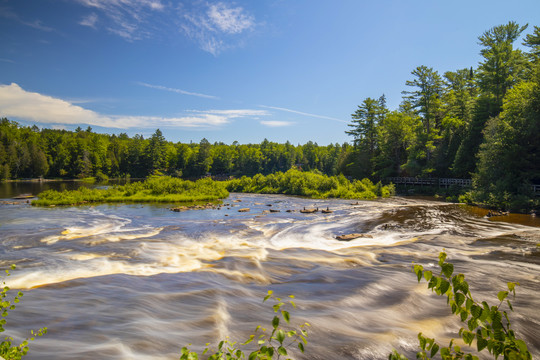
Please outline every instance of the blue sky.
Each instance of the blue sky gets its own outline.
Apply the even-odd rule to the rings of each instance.
[[[540,25],[540,0],[488,1],[383,0],[379,1],[348,0],[322,1],[306,0],[226,1],[120,0],[0,0],[0,115],[27,125],[69,129],[91,126],[96,132],[139,134],[149,136],[159,127],[170,141],[197,142],[204,137],[211,141],[257,143],[266,138],[271,141],[301,143],[311,140],[323,145],[351,140],[345,133],[351,115],[365,98],[386,95],[391,110],[399,105],[406,81],[415,67],[425,65],[443,72],[477,65],[480,60],[477,37],[490,28],[513,20],[531,27]]]

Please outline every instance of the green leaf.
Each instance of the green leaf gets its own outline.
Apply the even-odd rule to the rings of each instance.
[[[437,279],[439,278],[435,277],[432,277],[429,282],[428,285],[428,289],[433,289],[437,284],[438,280]]]
[[[499,291],[498,295],[497,296],[499,300],[500,301],[502,302],[508,295],[509,294],[508,291]]]
[[[454,268],[453,264],[449,263],[445,263],[441,266],[443,274],[448,278],[449,278],[452,276],[454,269]]]
[[[438,288],[440,292],[440,294],[445,294],[448,290],[450,287],[450,283],[447,281],[443,279],[441,279],[441,283]]]
[[[439,265],[442,266],[447,257],[447,254],[444,252],[440,252],[439,257]]]
[[[425,279],[429,282],[433,275],[431,271],[424,271],[424,275],[423,273]]]
[[[278,342],[283,343],[283,342],[285,338],[285,332],[281,329],[276,332],[276,336],[275,337]]]
[[[302,342],[299,342],[298,345],[299,350],[303,353],[304,353],[305,349],[304,350],[304,346]]]
[[[466,301],[466,306],[465,306],[467,311],[470,311],[472,306],[475,303],[469,298],[467,298]]]
[[[471,345],[472,342],[474,338],[475,337],[473,333],[469,331],[463,331],[462,336],[462,338],[466,344]]]
[[[431,349],[431,353],[430,354],[432,358],[436,355],[439,350],[439,345],[435,343],[434,343]]]
[[[482,314],[482,307],[479,306],[475,304],[473,304],[471,308],[471,313],[474,319],[475,318],[479,318]]]
[[[274,316],[273,320],[272,321],[272,325],[275,330],[279,325],[280,320],[278,316]]]
[[[265,296],[263,300],[264,303],[266,301],[272,296],[273,292],[274,291],[270,290],[268,291],[268,295]]]
[[[290,316],[289,312],[288,312],[284,310],[281,311],[284,319],[287,323],[290,323]]]
[[[526,343],[522,340],[519,340],[519,339],[515,341],[521,353],[522,354],[524,355],[529,353]]]
[[[477,349],[479,352],[483,350],[483,349],[487,347],[488,343],[488,341],[482,337],[477,334]]]
[[[422,265],[414,265],[413,270],[414,268],[414,271],[417,276],[418,282],[420,282],[422,278],[422,275],[423,269]]]
[[[470,313],[465,310],[462,310],[460,314],[461,321],[463,322],[467,320],[469,314]]]
[[[457,305],[460,306],[465,302],[466,298],[462,293],[456,293],[455,296],[455,300]]]
[[[420,345],[420,348],[424,350],[425,350],[426,344],[426,338],[421,334],[423,333],[419,333],[418,336],[419,341]]]
[[[285,356],[287,355],[287,351],[283,346],[279,346],[281,347],[278,347],[278,353],[281,355]]]

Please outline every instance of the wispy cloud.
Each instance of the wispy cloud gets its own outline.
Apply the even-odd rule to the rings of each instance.
[[[265,126],[270,127],[285,127],[294,125],[294,123],[293,122],[283,121],[261,121],[260,123]]]
[[[311,117],[329,120],[345,123],[349,123],[347,121],[340,119],[332,117],[314,114],[299,111],[280,107],[268,106],[263,105],[259,105],[260,107],[270,109],[282,111],[301,115]]]
[[[0,58],[0,61],[3,62],[11,63],[15,63],[16,62],[10,59],[2,58]]]
[[[255,27],[255,17],[242,7],[233,5],[224,1],[182,1],[174,2],[162,0],[76,0],[79,4],[93,11],[78,21],[80,25],[95,28],[102,28],[131,42],[146,39],[165,38],[183,33],[187,37],[198,44],[201,49],[216,56],[224,50],[238,45],[243,39],[242,35]]]
[[[94,28],[96,28],[96,24],[98,20],[98,17],[96,13],[92,13],[88,15],[84,17],[83,17],[79,23],[80,25],[89,27]]]
[[[51,32],[55,30],[51,27],[44,25],[42,21],[40,20],[34,20],[36,21],[29,22],[25,21],[21,21],[23,24],[36,29],[39,30],[49,32]]]
[[[243,31],[249,29],[254,26],[254,17],[245,13],[244,9],[240,7],[232,8],[228,7],[225,3],[219,3],[210,5],[207,14],[211,24],[224,33],[233,34],[241,33]]]
[[[22,18],[16,13],[11,9],[7,7],[0,7],[0,17],[14,20],[26,26],[32,27],[32,28],[43,31],[51,32],[55,30],[51,27],[44,25],[42,21],[40,20],[28,21]]]
[[[117,35],[129,41],[132,41],[150,37],[152,32],[150,29],[154,26],[152,23],[151,15],[156,12],[161,12],[166,8],[160,0],[76,0],[82,5],[101,12],[109,21],[104,25],[108,31]],[[91,13],[78,24],[85,26],[95,27],[98,18],[96,13]]]
[[[229,43],[236,36],[255,27],[255,18],[242,7],[232,7],[227,4],[222,2],[212,4],[205,3],[202,7],[196,6],[191,9],[182,8],[183,20],[180,25],[185,34],[198,43],[202,50],[206,51],[214,55],[217,55],[226,48],[230,46]]]
[[[196,96],[197,97],[212,99],[218,99],[220,98],[216,96],[199,93],[191,92],[184,90],[175,88],[165,87],[166,86],[148,84],[143,82],[137,82],[138,85],[144,86],[149,88],[167,91],[176,93],[184,95]]]
[[[239,109],[227,110],[190,110],[186,116],[170,117],[150,116],[112,115],[101,114],[74,104],[65,100],[22,89],[18,84],[13,83],[9,85],[0,85],[0,116],[11,117],[43,124],[64,125],[77,125],[84,124],[112,128],[146,128],[165,127],[192,128],[207,128],[223,126],[238,118],[256,118],[270,114],[264,110]]]

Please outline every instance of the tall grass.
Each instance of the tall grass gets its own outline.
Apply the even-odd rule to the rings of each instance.
[[[194,182],[170,177],[152,177],[143,182],[137,182],[124,185],[118,185],[103,189],[91,189],[84,187],[74,190],[60,192],[53,190],[48,190],[43,192],[38,195],[38,200],[33,201],[32,205],[40,206],[61,205],[75,205],[89,203],[143,202],[164,202],[169,203],[182,202],[211,201],[226,198],[229,194],[225,187],[224,183],[215,182],[210,179],[202,179]]]
[[[357,199],[374,199],[378,197],[388,197],[394,194],[394,186],[390,185],[384,186],[380,183],[374,184],[368,179],[350,181],[342,175],[329,177],[325,175],[309,172],[303,172],[295,169],[291,169],[284,173],[279,172],[265,176],[258,174],[251,178],[244,176],[239,179],[235,179],[227,181],[227,190],[233,192],[280,194],[298,195],[316,198],[334,198]]]

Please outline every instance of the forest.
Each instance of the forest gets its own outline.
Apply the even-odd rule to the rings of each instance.
[[[356,179],[369,178],[376,181],[395,176],[472,178],[474,186],[468,197],[472,200],[506,208],[515,207],[529,208],[539,206],[531,191],[531,184],[540,184],[540,27],[534,26],[532,33],[525,34],[528,26],[511,22],[488,29],[479,38],[481,61],[478,66],[439,73],[436,69],[422,65],[412,70],[410,79],[406,83],[399,109],[389,110],[384,95],[364,99],[352,115],[347,134],[351,136],[351,143],[320,145],[311,141],[302,145],[282,144],[265,140],[259,144],[211,143],[204,138],[198,143],[174,143],[166,140],[164,134],[158,128],[149,139],[139,135],[131,137],[124,133],[118,135],[98,134],[90,128],[71,131],[22,126],[5,118],[0,120],[0,180],[43,177],[52,178],[76,178],[141,177],[164,174],[185,178],[197,178],[208,175],[221,176],[266,175],[295,168],[333,176],[340,174]]]

